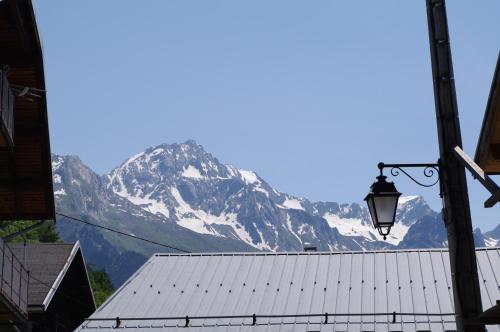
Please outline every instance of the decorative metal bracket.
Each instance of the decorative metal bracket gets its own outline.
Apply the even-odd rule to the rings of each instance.
[[[377,165],[380,171],[380,175],[383,175],[383,168],[390,168],[391,175],[395,177],[400,175],[400,171],[415,183],[423,187],[431,187],[437,184],[440,180],[440,176],[439,163],[428,163],[406,164],[388,164],[381,162]],[[405,170],[407,168],[423,168],[423,173],[425,177],[430,179],[437,176],[436,180],[431,183],[424,183],[416,179]],[[442,192],[440,189],[440,196],[442,196]]]

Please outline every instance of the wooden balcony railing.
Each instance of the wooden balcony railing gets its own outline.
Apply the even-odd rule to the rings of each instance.
[[[7,146],[11,148],[13,147],[14,129],[14,94],[11,88],[4,70],[0,70],[0,147],[4,147]]]
[[[29,275],[28,271],[20,260],[13,253],[6,243],[0,238],[0,268],[1,266],[0,275],[0,296],[3,296],[21,315],[25,316],[27,315],[28,295]]]

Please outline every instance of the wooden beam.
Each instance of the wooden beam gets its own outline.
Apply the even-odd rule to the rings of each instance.
[[[493,193],[491,197],[487,199],[484,203],[484,207],[486,208],[490,208],[494,206],[497,202],[500,202],[500,190],[498,190],[494,193]]]
[[[490,193],[494,194],[499,188],[497,184],[477,165],[458,145],[454,149],[455,154],[457,158],[462,164],[465,167],[471,172],[472,176],[482,184]]]
[[[426,0],[429,34],[429,38],[435,101],[435,111],[437,123],[440,158],[440,172],[444,206],[443,217],[447,231],[450,263],[457,331],[462,332],[481,332],[485,330],[484,326],[466,326],[466,320],[477,316],[483,311],[482,306],[471,218],[467,185],[464,166],[457,160],[454,154],[454,147],[462,147],[462,142],[455,87],[445,0]]]
[[[482,184],[492,195],[484,204],[485,208],[489,208],[494,206],[499,201],[500,197],[500,189],[498,185],[475,163],[460,147],[456,146],[454,150],[456,156],[459,161],[471,172],[472,176]]]
[[[497,300],[496,305],[486,310],[477,317],[470,320],[467,323],[471,325],[477,324],[496,325],[500,324],[500,300]]]

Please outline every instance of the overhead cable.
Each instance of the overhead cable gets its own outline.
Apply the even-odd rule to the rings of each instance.
[[[92,223],[88,221],[78,218],[70,216],[67,215],[62,213],[56,212],[56,215],[75,221],[94,227],[102,229],[116,233],[125,236],[129,237],[156,245],[175,250],[185,253],[190,253],[190,251],[173,246],[147,239],[131,234],[127,233],[107,227]]]

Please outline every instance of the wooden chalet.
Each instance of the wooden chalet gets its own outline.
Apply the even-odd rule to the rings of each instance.
[[[31,0],[0,0],[0,221],[14,222],[18,220],[55,220],[49,136],[42,50]],[[27,269],[0,238],[0,331],[18,331],[27,330],[29,326],[27,309],[28,297],[29,275]]]
[[[0,220],[54,220],[54,205],[49,136],[42,50],[31,0],[2,0],[0,4],[0,73],[1,94],[0,98],[1,112],[0,129]]]

